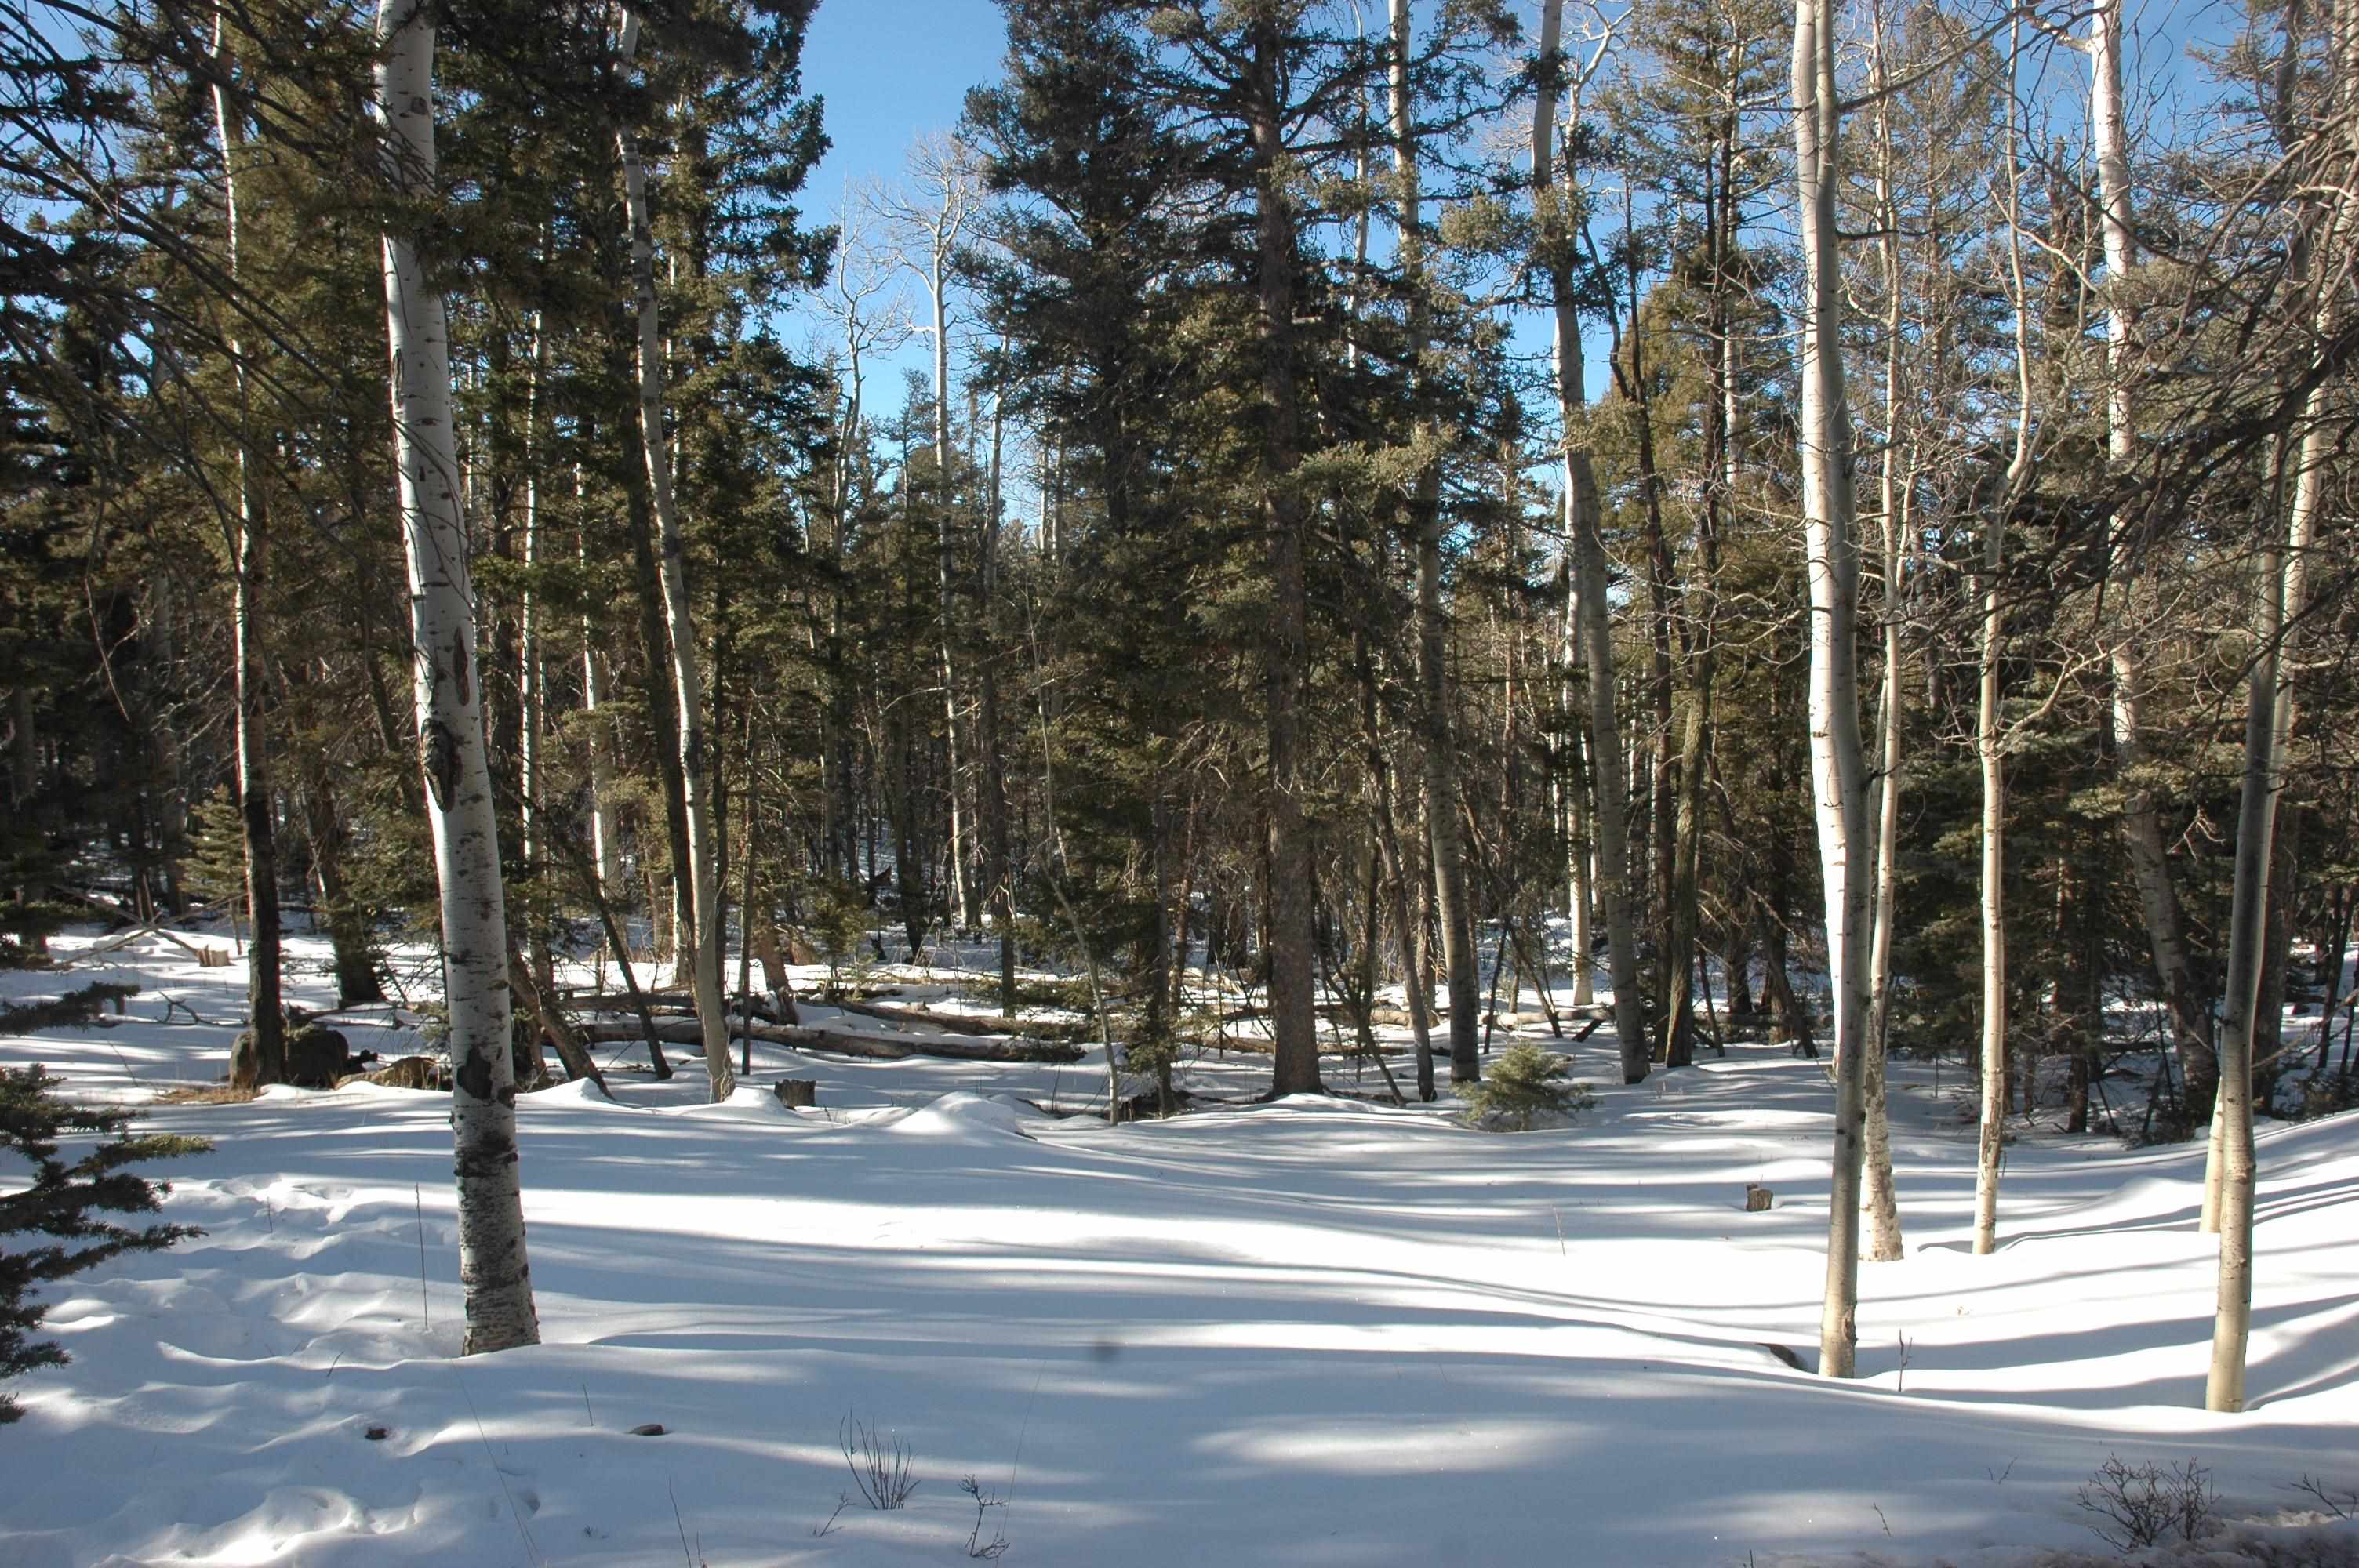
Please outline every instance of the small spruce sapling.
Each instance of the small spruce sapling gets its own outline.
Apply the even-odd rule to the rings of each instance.
[[[1530,1130],[1536,1119],[1569,1117],[1597,1103],[1588,1083],[1566,1079],[1571,1068],[1570,1061],[1532,1043],[1519,1043],[1507,1048],[1494,1064],[1487,1081],[1466,1088],[1467,1119],[1475,1125]]]
[[[201,1232],[189,1225],[156,1224],[135,1229],[98,1217],[103,1215],[153,1213],[168,1189],[125,1168],[136,1162],[173,1157],[209,1150],[205,1140],[172,1135],[130,1135],[125,1130],[134,1114],[127,1111],[74,1107],[49,1093],[61,1081],[38,1068],[0,1071],[0,1152],[10,1157],[0,1168],[0,1181],[15,1186],[22,1173],[5,1168],[20,1161],[31,1168],[29,1183],[0,1197],[0,1379],[68,1360],[58,1344],[30,1339],[49,1309],[32,1298],[37,1286],[83,1271],[125,1251],[158,1250]],[[71,1162],[59,1158],[59,1140],[86,1133],[105,1140]],[[0,1393],[0,1425],[19,1420],[23,1411],[11,1397]],[[21,1235],[39,1238],[27,1247],[14,1240]]]

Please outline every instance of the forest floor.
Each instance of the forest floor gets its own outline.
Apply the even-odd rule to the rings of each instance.
[[[1907,1260],[1864,1267],[1859,1380],[1823,1382],[1769,1348],[1815,1362],[1832,1098],[1822,1065],[1758,1044],[1624,1088],[1608,1031],[1566,1050],[1599,1101],[1569,1125],[1517,1134],[1468,1130],[1454,1101],[1404,1108],[1341,1097],[1249,1105],[1267,1057],[1210,1059],[1182,1079],[1223,1105],[1118,1128],[1034,1108],[1103,1104],[1103,1067],[842,1059],[757,1046],[752,1085],[712,1107],[694,1055],[668,1084],[617,1067],[614,1102],[571,1084],[521,1097],[519,1139],[542,1346],[462,1360],[446,1101],[395,1089],[270,1089],[250,1104],[155,1104],[144,1125],[212,1138],[212,1152],[168,1163],[166,1217],[206,1230],[168,1252],[126,1257],[52,1288],[46,1328],[74,1360],[11,1383],[27,1416],[0,1433],[0,1562],[17,1568],[183,1564],[947,1564],[974,1554],[1075,1568],[1285,1565],[2023,1565],[2114,1560],[2076,1497],[2102,1465],[2205,1467],[2230,1534],[2159,1563],[2359,1563],[2359,1521],[2333,1521],[2295,1483],[2359,1493],[2359,1116],[2263,1129],[2250,1412],[2202,1412],[2216,1249],[2195,1227],[2203,1152],[2020,1127],[2006,1162],[1997,1254],[1970,1255],[1973,1139],[1957,1069],[1895,1064],[1892,1111]],[[135,1101],[223,1076],[245,979],[151,938],[69,972],[0,977],[9,1001],[113,978],[144,989],[103,1025],[0,1037],[0,1065],[43,1062],[77,1098]],[[843,1451],[877,1451],[908,1455],[906,1507],[870,1509]],[[818,1080],[818,1109],[787,1110],[768,1087],[785,1073]],[[410,1031],[357,1027],[353,1044],[398,1055]],[[295,938],[289,972],[316,973],[323,945]],[[293,1000],[325,1008],[325,980],[300,978]],[[1747,1183],[1775,1190],[1772,1210],[1745,1212]]]

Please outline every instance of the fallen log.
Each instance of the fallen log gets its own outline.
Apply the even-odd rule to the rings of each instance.
[[[632,999],[623,993],[604,992],[559,996],[562,1004],[573,1011],[591,1013],[622,1013],[635,1007]],[[643,993],[648,1011],[657,1018],[695,1016],[694,998],[684,993],[670,992]],[[788,1022],[771,998],[758,991],[750,994],[750,1010],[754,1017],[772,1022]],[[733,993],[727,997],[725,1006],[732,1014],[749,1010],[747,993]]]
[[[1274,1044],[1266,1037],[1229,1035],[1216,1040],[1206,1036],[1184,1036],[1181,1043],[1201,1050],[1266,1055],[1274,1054]],[[1317,1044],[1321,1056],[1347,1060],[1366,1055],[1366,1052],[1355,1040],[1342,1040],[1322,1036]],[[1396,1056],[1408,1054],[1414,1048],[1407,1043],[1379,1042],[1375,1048],[1377,1054]]]
[[[1081,1060],[1084,1052],[1074,1044],[1027,1038],[944,1040],[913,1036],[864,1034],[804,1026],[775,1024],[733,1017],[728,1021],[732,1037],[748,1037],[772,1044],[873,1059],[896,1060],[915,1056],[993,1062],[1070,1064]],[[643,1037],[636,1025],[593,1022],[580,1030],[585,1039],[602,1042],[635,1041]],[[665,1042],[691,1044],[701,1042],[698,1025],[692,1022],[658,1026],[658,1034]]]
[[[636,998],[626,991],[593,991],[560,987],[556,989],[555,1000],[566,1006],[581,1011],[620,1010],[633,1007],[642,999],[650,1008],[693,1007],[693,995],[689,991],[643,990]]]
[[[99,945],[70,957],[67,963],[82,962],[110,954],[144,936],[156,935],[204,961],[207,951],[162,928],[168,921],[198,919],[224,906],[230,901],[223,899],[184,914],[161,914]],[[67,889],[68,893],[122,920],[136,918],[118,906],[76,890]]]
[[[886,1022],[913,1024],[965,1035],[986,1036],[1017,1035],[1027,1029],[1040,1030],[1046,1037],[1081,1038],[1093,1032],[1085,1022],[1011,1019],[1004,1015],[967,1015],[940,1012],[921,1008],[901,1008],[842,1000],[832,1002],[814,1002]]]

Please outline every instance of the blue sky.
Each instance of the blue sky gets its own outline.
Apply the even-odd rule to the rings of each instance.
[[[922,132],[949,129],[956,123],[967,91],[997,76],[1006,38],[1000,11],[993,0],[823,0],[812,19],[803,58],[806,89],[825,98],[825,126],[833,146],[809,183],[811,212],[820,221],[832,221],[847,179],[898,177],[908,146]]]
[[[921,135],[955,126],[968,90],[997,76],[1006,40],[1001,12],[995,0],[822,0],[811,21],[804,55],[805,89],[823,97],[831,151],[811,175],[805,192],[806,212],[813,223],[833,222],[849,183],[899,180],[909,145]],[[2167,137],[2171,115],[2186,107],[2182,95],[2190,86],[2185,52],[2191,42],[2214,43],[2230,33],[2236,6],[2229,0],[2127,0],[2134,132]],[[898,402],[900,368],[927,369],[929,351],[920,338],[871,374],[872,408],[880,412]],[[2085,68],[2068,55],[2047,59],[2062,129],[2068,132],[2085,90]],[[1544,342],[1527,323],[1531,349]],[[1591,381],[1602,384],[1602,367],[1591,365]]]
[[[919,135],[954,128],[969,90],[998,77],[1006,42],[1001,11],[994,0],[822,0],[811,21],[802,58],[805,91],[824,98],[824,125],[832,148],[810,176],[804,191],[805,212],[813,225],[835,222],[848,186],[901,180],[908,151]],[[930,373],[930,344],[919,338],[870,372],[871,411],[879,415],[898,405],[903,368]],[[908,282],[912,301],[922,297],[913,276]]]

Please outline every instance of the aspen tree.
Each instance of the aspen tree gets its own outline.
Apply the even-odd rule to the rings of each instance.
[[[406,232],[389,225],[382,239],[400,517],[408,569],[415,699],[429,820],[436,852],[452,1079],[459,1263],[465,1304],[465,1353],[494,1351],[538,1342],[522,1214],[516,1145],[506,920],[497,832],[483,725],[484,680],[475,662],[474,609],[454,437],[446,308]],[[433,28],[419,0],[383,0],[376,25],[381,51],[374,110],[397,189],[415,201],[434,187]]]
[[[961,796],[957,665],[954,658],[953,520],[956,503],[955,466],[950,427],[949,315],[956,254],[980,205],[980,183],[964,148],[947,137],[922,137],[911,150],[908,168],[921,196],[888,203],[885,214],[902,237],[901,265],[919,274],[927,290],[930,318],[924,330],[931,338],[932,424],[936,469],[937,670],[942,686],[951,918],[962,929],[973,927],[974,910],[969,896],[969,819]]]
[[[1997,1196],[2003,1156],[2009,1067],[2006,935],[2005,871],[2007,800],[2001,708],[2001,667],[2006,633],[2001,584],[2006,533],[2011,515],[2030,484],[2033,419],[2029,320],[2031,308],[2022,268],[2021,173],[2012,99],[2006,138],[2008,293],[2015,327],[2017,416],[2011,457],[2002,493],[1984,523],[1976,736],[1982,790],[1980,892],[1982,957],[1981,1085],[1973,1250],[1984,1256],[1995,1249]],[[2011,36],[2010,63],[2017,57]]]
[[[2200,1117],[2215,1096],[2218,1065],[2196,996],[2193,968],[2153,791],[2142,775],[2147,759],[2148,675],[2139,610],[2147,595],[2134,564],[2123,570],[2119,599],[2128,610],[2126,632],[2109,650],[2113,687],[2109,715],[2116,769],[2125,784],[2121,823],[2148,943],[2176,1045],[2189,1112]],[[2091,60],[2090,128],[2097,164],[2098,200],[2105,277],[2105,412],[2108,459],[2118,474],[2136,461],[2138,444],[2131,362],[2135,319],[2125,283],[2136,256],[2122,77],[2122,0],[2097,0],[2091,13],[2086,48]],[[2137,550],[2117,525],[2115,547],[2135,560]]]
[[[1534,109],[1532,173],[1552,292],[1554,373],[1564,442],[1565,499],[1572,558],[1573,617],[1588,664],[1589,735],[1594,799],[1597,868],[1594,880],[1608,938],[1608,961],[1624,1082],[1637,1083],[1647,1077],[1650,1056],[1628,868],[1625,770],[1615,703],[1616,665],[1607,598],[1608,567],[1602,530],[1602,498],[1587,436],[1579,319],[1572,265],[1571,189],[1552,189],[1556,153],[1555,114],[1562,92],[1561,0],[1545,0],[1541,23],[1542,86]]]
[[[1862,1179],[1871,860],[1855,648],[1859,568],[1852,477],[1852,432],[1845,399],[1841,339],[1843,299],[1836,222],[1842,104],[1837,92],[1834,30],[1829,0],[1796,0],[1792,72],[1799,223],[1806,274],[1799,348],[1801,370],[1799,432],[1810,627],[1809,709],[1812,784],[1822,872],[1836,1056],[1835,1130],[1820,1368],[1828,1377],[1855,1375],[1859,1229]]]
[[[2215,1134],[2219,1268],[2215,1323],[2205,1402],[2209,1411],[2233,1412],[2245,1409],[2251,1314],[2256,1184],[2254,1044],[2258,1019],[2277,812],[2284,784],[2296,705],[2289,665],[2281,643],[2306,607],[2307,566],[2328,501],[2328,464],[2341,448],[2331,420],[2334,377],[2317,378],[2303,402],[2291,498],[2281,536],[2272,530],[2258,562],[2255,632],[2257,647],[2247,674],[2246,725],[2221,1032],[2220,1086]],[[2310,324],[2321,351],[2343,325],[2342,297],[2359,216],[2352,210],[2349,178],[2359,164],[2359,7],[2345,0],[2332,9],[2328,65],[2332,83],[2325,128],[2314,134],[2325,163],[2315,184],[2331,194],[2312,199],[2296,245],[2297,281],[2310,292]],[[2289,52],[2301,47],[2298,33],[2285,40]],[[2280,137],[2292,142],[2292,126],[2280,125]]]
[[[1887,19],[1880,4],[1873,17],[1871,74],[1875,98],[1875,190],[1882,280],[1885,287],[1884,448],[1879,473],[1882,547],[1882,634],[1884,661],[1879,719],[1880,745],[1873,936],[1870,952],[1872,1005],[1865,1044],[1864,1180],[1868,1229],[1865,1261],[1897,1261],[1904,1254],[1893,1174],[1886,1070],[1889,1039],[1891,948],[1897,907],[1897,864],[1904,727],[1905,687],[1902,640],[1903,541],[1908,530],[1914,472],[1903,475],[1900,424],[1903,329],[1903,277],[1898,212],[1894,192],[1896,169]]]

